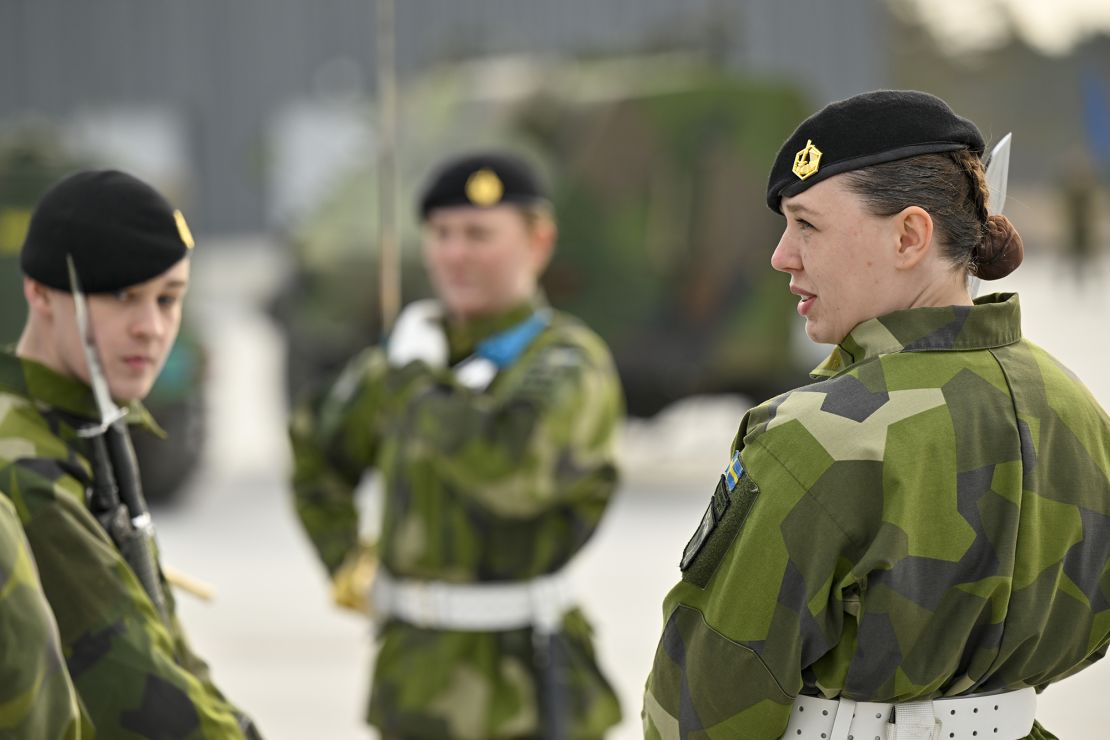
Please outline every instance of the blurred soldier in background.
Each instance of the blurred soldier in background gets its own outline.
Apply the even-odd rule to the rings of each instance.
[[[44,740],[79,740],[92,737],[91,727],[82,724],[79,702],[62,658],[56,624],[42,589],[36,569],[16,512],[7,498],[0,495],[0,647],[0,706],[5,708],[0,714],[0,737],[37,738]]]
[[[252,722],[229,704],[209,680],[207,666],[191,652],[176,618],[173,597],[162,577],[145,510],[126,431],[127,420],[158,432],[157,426],[139,402],[148,393],[176,337],[189,276],[192,238],[181,214],[147,184],[118,171],[82,171],[64,179],[46,193],[35,208],[20,256],[29,317],[15,352],[0,351],[0,491],[14,503],[41,574],[42,585],[56,619],[70,676],[99,737],[196,738],[257,738]]]
[[[403,310],[384,348],[372,348],[355,358],[327,393],[298,409],[290,426],[295,457],[294,492],[297,512],[333,581],[339,601],[376,611],[382,626],[367,719],[388,738],[598,738],[621,717],[616,696],[596,663],[590,627],[567,591],[563,569],[594,531],[617,484],[613,439],[624,410],[620,384],[606,346],[581,323],[546,306],[536,286],[557,238],[551,209],[534,172],[523,161],[505,154],[479,154],[449,161],[430,181],[419,204],[424,228],[424,260],[439,300],[413,302]],[[382,475],[385,505],[376,555],[380,562],[368,603],[371,546],[360,544],[354,490],[364,472],[372,468]]]
[[[1090,278],[1092,270],[1097,271],[1100,244],[1099,223],[1099,181],[1091,167],[1084,161],[1069,167],[1059,185],[1065,235],[1064,244],[1066,256],[1077,282],[1082,283]]]
[[[1010,274],[1022,261],[1022,240],[1007,217],[991,212],[979,129],[930,94],[882,90],[831,104],[803,122],[782,146],[771,173],[766,202],[787,221],[770,265],[787,274],[811,340],[838,345],[814,374],[820,380],[757,406],[744,418],[705,515],[681,557],[682,580],[665,599],[665,624],[644,700],[646,737],[847,738],[1052,738],[1034,719],[1037,692],[1103,658],[1110,635],[1110,420],[1081,382],[1022,334],[1018,296],[998,293],[971,300],[968,275],[989,281]]]

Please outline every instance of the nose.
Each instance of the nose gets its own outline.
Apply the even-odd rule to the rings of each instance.
[[[771,257],[771,265],[776,271],[787,272],[796,271],[801,269],[801,264],[798,252],[787,235],[787,231],[784,231]]]
[[[438,250],[443,260],[453,263],[465,255],[465,246],[463,240],[457,237],[448,237],[443,239],[439,245]]]
[[[137,307],[131,323],[131,331],[136,337],[151,339],[159,339],[166,335],[167,328],[167,319],[163,314],[156,300],[144,301]]]
[[[463,240],[460,235],[453,230],[446,229],[434,233],[426,238],[426,246],[429,252],[440,260],[451,260],[457,258],[463,251]]]

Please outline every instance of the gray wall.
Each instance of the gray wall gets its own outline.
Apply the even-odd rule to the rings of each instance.
[[[33,114],[60,121],[80,110],[125,104],[169,106],[184,122],[191,173],[190,218],[200,231],[249,232],[265,228],[263,149],[266,119],[286,100],[308,95],[339,76],[364,93],[374,93],[374,1],[363,0],[1,0],[0,5],[0,122]],[[880,0],[750,0],[404,0],[396,0],[397,64],[401,80],[436,62],[486,53],[541,51],[568,53],[601,53],[680,46],[712,49],[725,64],[793,79],[820,101],[890,84],[886,67],[887,12]]]

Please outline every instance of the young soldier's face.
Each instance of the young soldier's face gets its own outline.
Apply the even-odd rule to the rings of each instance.
[[[834,176],[795,196],[782,198],[781,205],[787,224],[771,259],[772,268],[790,274],[790,291],[799,296],[798,312],[806,321],[806,332],[814,342],[837,344],[860,322],[906,307],[894,263],[898,235],[893,218],[874,216],[864,210],[863,201],[843,184],[842,176]]]
[[[499,314],[530,299],[536,291],[538,276],[546,264],[554,241],[554,227],[546,222],[531,226],[522,213],[514,206],[503,205],[490,208],[458,207],[437,208],[430,213],[424,225],[424,260],[436,293],[453,319],[466,320]]]
[[[99,358],[113,399],[121,404],[140,399],[147,395],[163,366],[179,330],[183,300],[188,285],[190,266],[189,259],[182,259],[167,271],[154,279],[131,286],[116,293],[87,294],[90,320]],[[89,383],[89,373],[83,346],[76,322],[73,296],[63,291],[51,291],[54,361],[53,366],[64,373]]]

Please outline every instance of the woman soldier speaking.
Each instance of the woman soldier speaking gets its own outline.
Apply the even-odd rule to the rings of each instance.
[[[831,104],[803,122],[777,153],[766,200],[787,222],[770,264],[788,276],[810,339],[837,345],[814,374],[820,382],[777,396],[745,416],[704,518],[681,557],[682,580],[665,599],[665,624],[644,699],[646,737],[820,738],[827,740],[970,738],[997,740],[1055,737],[1034,721],[1037,692],[1102,658],[1110,635],[1110,420],[1082,383],[1046,352],[1022,337],[1018,296],[998,293],[972,300],[967,280],[1002,278],[1022,262],[1022,241],[1007,217],[989,214],[980,130],[931,94],[881,90]]]

